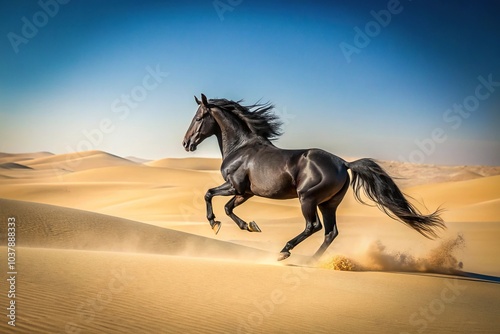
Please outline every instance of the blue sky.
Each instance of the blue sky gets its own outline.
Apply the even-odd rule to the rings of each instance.
[[[495,1],[327,1],[314,3],[303,1],[82,1],[43,0],[3,2],[0,15],[0,152],[49,151],[60,154],[82,149],[97,149],[123,156],[132,155],[151,159],[193,156],[183,151],[181,141],[196,109],[193,96],[203,92],[209,97],[220,97],[252,103],[258,100],[273,102],[279,115],[284,118],[284,135],[275,144],[285,148],[319,147],[339,155],[431,163],[500,165],[500,4]],[[212,139],[201,145],[195,156],[219,156],[216,140]]]

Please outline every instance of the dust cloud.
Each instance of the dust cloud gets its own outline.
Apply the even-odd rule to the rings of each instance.
[[[463,269],[463,263],[457,259],[456,255],[457,251],[462,250],[465,246],[465,238],[460,234],[455,237],[443,241],[436,247],[423,256],[415,256],[408,252],[391,251],[379,240],[370,244],[366,251],[357,255],[351,257],[347,257],[342,255],[337,255],[318,265],[321,267],[328,269],[350,271],[384,271],[407,272],[420,272],[450,274],[456,273]]]

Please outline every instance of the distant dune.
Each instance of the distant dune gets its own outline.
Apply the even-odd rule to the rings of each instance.
[[[145,163],[150,162],[151,160],[140,158],[132,156],[129,156],[125,157],[125,159],[138,163],[142,164]]]
[[[455,166],[437,165],[417,164],[389,161],[381,161],[381,165],[389,172],[389,174],[397,178],[397,183],[404,187],[413,186],[423,184],[432,184],[445,182],[460,181],[498,175],[500,174],[500,166]]]
[[[326,333],[336,332],[353,333],[385,332],[390,333],[492,333],[498,330],[500,257],[500,168],[485,166],[435,166],[383,161],[383,165],[424,213],[443,206],[447,230],[440,233],[441,239],[428,240],[404,225],[391,219],[377,209],[356,202],[350,189],[338,210],[339,235],[320,262],[311,262],[310,257],[324,240],[320,231],[294,249],[290,258],[283,262],[276,262],[276,255],[286,242],[305,228],[298,200],[277,201],[254,197],[234,211],[246,221],[256,220],[263,233],[242,232],[224,213],[224,205],[230,198],[214,198],[214,212],[223,225],[218,235],[214,235],[207,222],[204,195],[207,189],[221,184],[220,159],[166,159],[144,162],[139,158],[125,159],[102,151],[90,151],[55,156],[50,153],[0,154],[0,221],[0,245],[6,246],[8,217],[16,218],[17,294],[19,309],[16,333],[161,333],[165,332],[196,333],[273,333],[277,332]],[[8,305],[6,294],[1,293],[1,305]],[[10,330],[2,320],[0,333]],[[463,274],[469,277],[449,276],[441,273]]]
[[[40,169],[57,168],[65,170],[75,171],[105,167],[123,165],[134,165],[135,163],[126,159],[101,151],[88,151],[84,152],[79,152],[48,156],[26,160],[18,160],[19,163],[24,164],[35,169]]]
[[[25,153],[4,153],[0,152],[0,163],[12,162],[16,162],[26,160],[34,159],[43,157],[47,157],[53,155],[53,153],[47,152]]]
[[[182,158],[178,159],[174,158],[166,158],[162,159],[153,161],[146,163],[146,165],[154,167],[171,168],[179,169],[200,170],[219,170],[221,165],[221,159],[215,158]]]
[[[32,168],[18,163],[10,162],[5,162],[7,163],[2,163],[0,164],[0,168],[5,169],[32,169]]]

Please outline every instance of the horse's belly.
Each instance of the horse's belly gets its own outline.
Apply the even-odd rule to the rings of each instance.
[[[297,191],[291,176],[286,173],[277,176],[275,175],[267,177],[250,177],[250,184],[251,192],[257,196],[275,199],[289,199],[297,197]]]

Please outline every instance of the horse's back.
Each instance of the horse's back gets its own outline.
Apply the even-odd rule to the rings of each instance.
[[[273,146],[269,146],[256,151],[249,157],[248,174],[252,193],[259,196],[278,199],[296,198],[303,192],[316,186],[321,188],[328,189],[328,193],[335,193],[342,188],[348,178],[347,168],[344,160],[330,153],[320,149],[310,149],[284,150]]]

